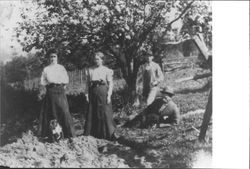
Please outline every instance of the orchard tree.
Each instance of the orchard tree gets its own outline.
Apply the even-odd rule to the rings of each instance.
[[[187,14],[197,3],[201,3],[201,1],[157,0],[36,0],[32,3],[38,8],[24,8],[21,15],[23,19],[16,31],[20,42],[23,46],[24,50],[29,51],[34,48],[43,50],[44,54],[49,48],[54,47],[59,50],[60,60],[68,69],[82,68],[91,65],[94,51],[102,51],[108,56],[110,63],[118,63],[113,66],[119,66],[129,89],[130,96],[134,96],[136,88],[136,80],[139,67],[143,62],[145,54],[148,50],[154,50],[153,46],[157,46],[162,40],[164,36],[167,32],[172,30],[173,23],[184,18]],[[30,13],[34,13],[33,17]]]
[[[212,10],[211,6],[210,1],[202,1],[204,2],[196,3],[195,5],[185,16],[183,20],[183,26],[181,29],[181,35],[183,35],[187,34],[190,36],[192,36],[198,33],[202,33],[204,37],[204,41],[207,47],[211,49],[212,47]]]

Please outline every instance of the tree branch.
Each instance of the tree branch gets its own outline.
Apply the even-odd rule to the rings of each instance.
[[[134,37],[136,38],[132,40],[135,42],[131,43],[131,44],[128,48],[129,51],[133,51],[135,52],[131,54],[134,55],[135,55],[138,50],[143,43],[147,38],[148,34],[156,27],[158,22],[159,22],[161,18],[160,17],[160,12],[156,13],[158,14],[153,14],[156,15],[155,18],[155,19],[151,25],[145,28],[144,29],[141,34],[140,34],[136,37]]]
[[[184,15],[185,15],[185,13],[189,10],[191,6],[195,1],[196,0],[192,0],[186,7],[178,17],[173,20],[169,23],[167,25],[166,29],[162,34],[161,39],[160,37],[157,41],[157,43],[160,43],[164,38],[164,36],[167,32],[168,31],[170,30],[172,24],[178,20]]]
[[[192,0],[186,7],[178,17],[170,22],[169,24],[168,22],[167,31],[171,26],[172,24],[178,20],[188,11],[191,6],[195,1],[196,0]]]

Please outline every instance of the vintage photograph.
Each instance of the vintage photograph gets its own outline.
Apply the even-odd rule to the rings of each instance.
[[[0,2],[0,83],[0,163],[0,167],[55,168],[67,167],[84,168],[207,168],[212,167],[213,148],[212,87],[212,2],[200,0],[40,0],[5,0]]]

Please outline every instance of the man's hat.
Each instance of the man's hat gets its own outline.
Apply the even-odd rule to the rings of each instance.
[[[174,95],[174,92],[172,88],[166,86],[166,87],[161,88],[160,91],[162,94],[167,94]]]
[[[148,57],[153,56],[153,54],[151,50],[148,50],[146,53],[147,58]]]

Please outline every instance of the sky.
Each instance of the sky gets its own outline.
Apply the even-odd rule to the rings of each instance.
[[[5,62],[11,60],[12,56],[13,58],[13,53],[18,53],[18,55],[26,55],[26,52],[23,52],[21,46],[13,36],[15,36],[15,33],[13,29],[18,26],[17,22],[22,20],[21,19],[20,14],[20,9],[23,5],[20,0],[0,0],[0,21],[1,19],[0,28],[0,61],[1,61]]]

